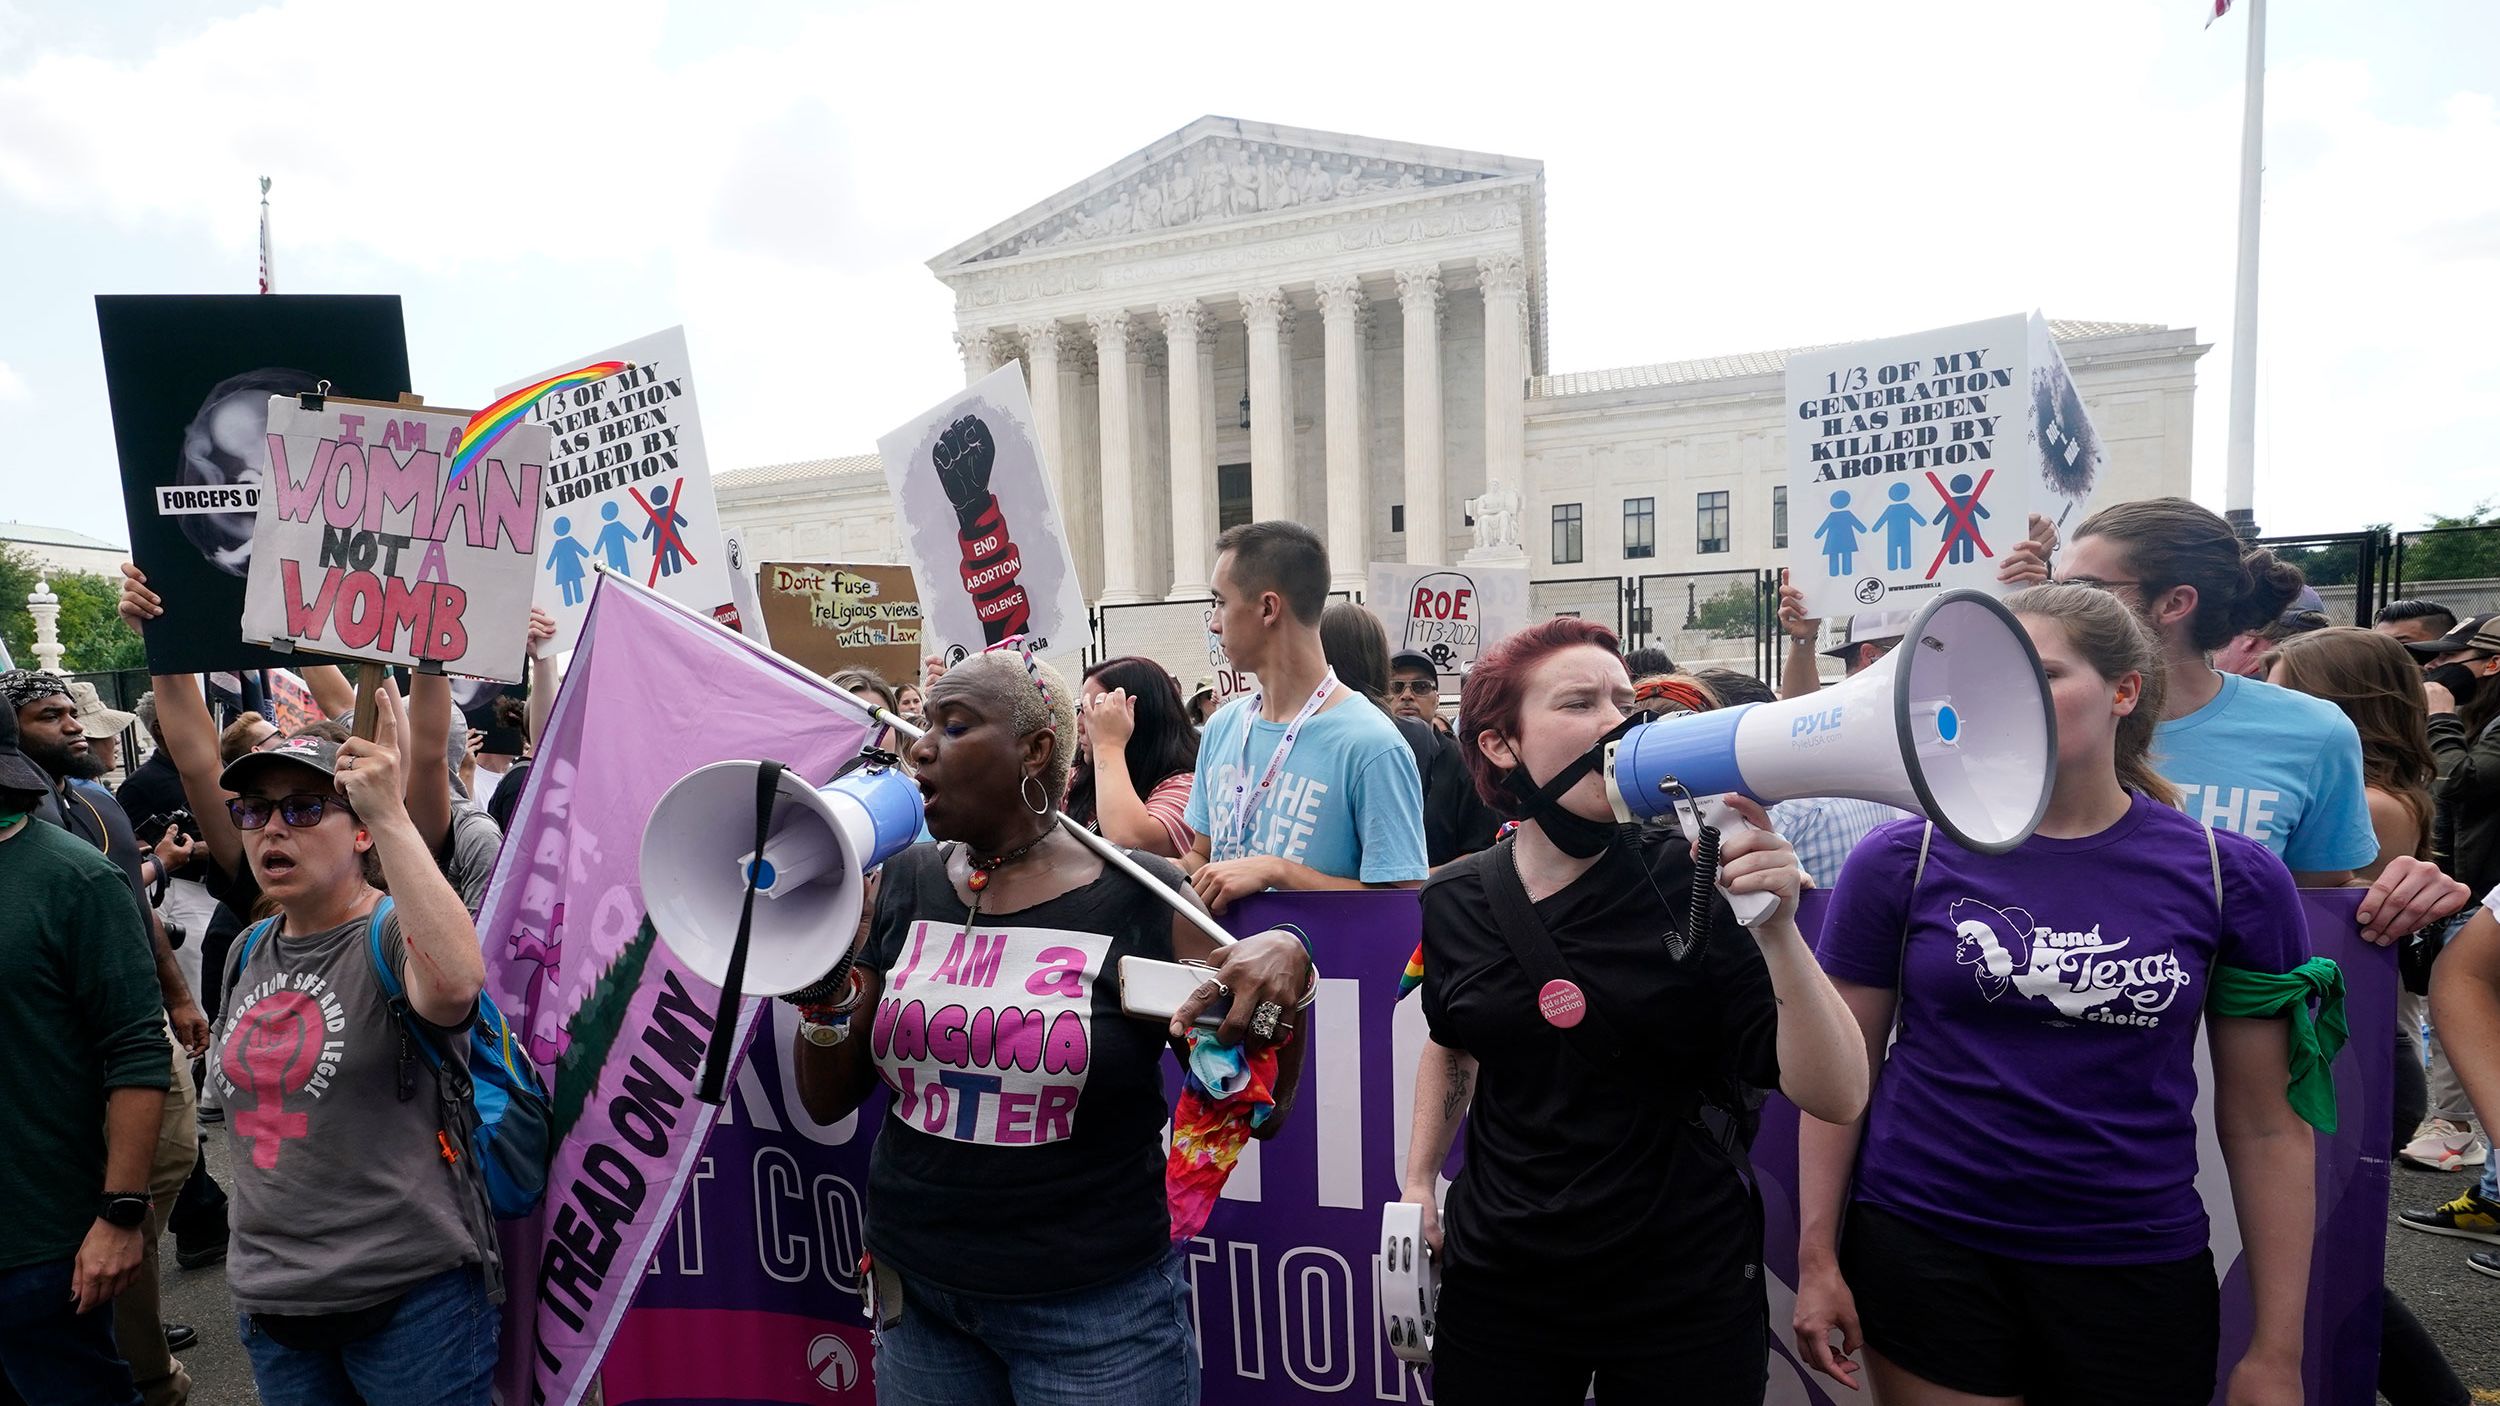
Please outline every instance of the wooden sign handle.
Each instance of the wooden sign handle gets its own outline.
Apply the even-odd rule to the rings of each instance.
[[[389,686],[387,669],[383,665],[367,662],[359,665],[351,731],[354,737],[371,741],[374,736],[378,702],[375,692],[380,688]]]

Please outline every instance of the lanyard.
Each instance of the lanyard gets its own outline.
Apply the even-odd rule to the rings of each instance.
[[[1332,667],[1328,670],[1312,696],[1286,727],[1282,738],[1258,780],[1254,797],[1247,775],[1251,735],[1261,709],[1264,692],[1263,688],[1250,695],[1244,717],[1241,756],[1236,772],[1232,813],[1221,844],[1222,858],[1237,858],[1245,855],[1254,816],[1264,805],[1268,794],[1305,725],[1324,706],[1339,684]]]

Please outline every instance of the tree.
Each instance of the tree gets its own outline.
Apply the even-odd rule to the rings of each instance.
[[[70,672],[94,672],[145,667],[143,642],[118,616],[119,581],[91,572],[47,572],[33,556],[17,548],[0,547],[0,636],[5,638],[10,656],[22,667],[36,667],[34,619],[26,603],[39,581],[48,581],[61,606],[57,629],[64,650],[61,667]]]
[[[1698,603],[1694,627],[1723,640],[1754,636],[1759,623],[1756,584],[1748,579],[1737,579],[1717,594]]]
[[[2500,513],[2489,500],[2478,503],[2466,516],[2431,515],[2429,529],[2404,537],[2400,584],[2477,580],[2500,577]]]

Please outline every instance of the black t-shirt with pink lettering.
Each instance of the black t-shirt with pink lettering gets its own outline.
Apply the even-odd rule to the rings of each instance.
[[[886,974],[879,1008],[854,1019],[854,1038],[865,1038],[892,1099],[871,1159],[866,1235],[872,1254],[908,1275],[959,1293],[1011,1299],[1075,1291],[1131,1274],[1170,1250],[1162,1129],[1169,1115],[1160,1072],[1168,1048],[1161,1023],[1129,1018],[1119,1008],[1117,969],[1121,956],[1172,959],[1172,910],[1135,881],[1109,868],[1091,885],[1015,912],[971,916],[946,875],[947,844],[923,843],[888,861],[864,961]],[[1170,862],[1137,852],[1137,860],[1175,889],[1186,882]]]

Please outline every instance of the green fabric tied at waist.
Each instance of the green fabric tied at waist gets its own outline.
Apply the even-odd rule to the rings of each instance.
[[[2277,974],[2224,965],[2213,969],[2210,1014],[2238,1018],[2290,1017],[2288,1101],[2296,1113],[2319,1132],[2334,1134],[2338,1121],[2331,1063],[2348,1041],[2344,979],[2339,966],[2330,958],[2312,957],[2290,972]],[[2309,1009],[2313,1000],[2318,1006],[2314,1021]]]

